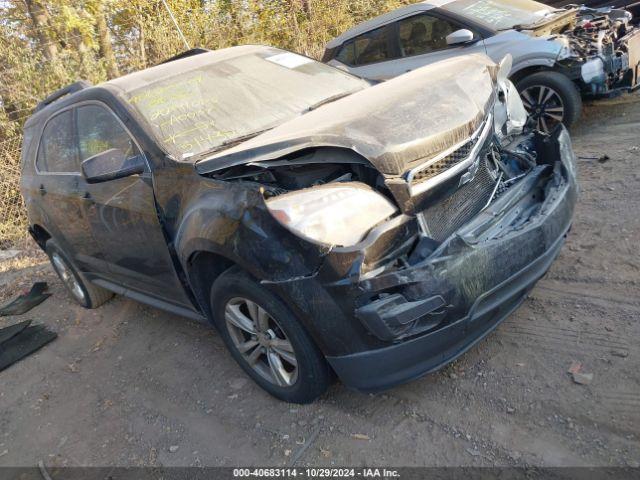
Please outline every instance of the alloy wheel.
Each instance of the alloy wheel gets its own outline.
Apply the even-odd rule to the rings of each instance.
[[[546,132],[550,132],[558,124],[564,120],[564,104],[559,94],[551,88],[543,85],[533,85],[521,91],[521,97],[524,106],[528,114],[536,121],[537,129]]]
[[[66,263],[58,253],[53,253],[51,257],[54,268],[65,285],[78,301],[84,304],[85,300],[85,295],[78,281]]]
[[[286,335],[274,317],[258,304],[248,299],[240,297],[235,297],[228,301],[225,307],[225,316],[226,326],[235,347],[250,367],[266,380],[276,385],[285,387],[292,386],[296,382],[298,375],[298,361],[291,343]]]

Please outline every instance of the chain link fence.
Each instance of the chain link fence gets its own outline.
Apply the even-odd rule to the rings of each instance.
[[[19,186],[20,178],[20,164],[21,136],[17,135],[6,140],[0,141],[0,249],[24,245],[28,239],[26,210]]]

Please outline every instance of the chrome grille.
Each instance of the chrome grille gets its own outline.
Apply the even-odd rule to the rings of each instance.
[[[481,161],[477,172],[473,179],[456,190],[450,195],[422,212],[423,218],[428,229],[429,236],[437,241],[443,241],[478,214],[490,200],[496,181],[489,172],[485,155]]]
[[[414,185],[440,174],[467,158],[470,154],[477,140],[471,140],[452,153],[435,162],[424,169],[414,174],[413,178],[411,183]]]
[[[442,153],[441,156],[429,160],[405,173],[405,178],[408,184],[410,195],[418,195],[428,190],[434,186],[462,172],[470,166],[484,145],[491,140],[491,133],[493,125],[492,115],[488,115],[483,123],[468,140],[450,148]]]

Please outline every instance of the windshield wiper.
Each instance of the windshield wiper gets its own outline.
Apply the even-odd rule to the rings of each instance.
[[[345,92],[337,94],[336,94],[326,98],[314,104],[313,104],[307,108],[306,112],[312,111],[326,104],[333,102],[350,95],[355,92]]]
[[[203,152],[197,156],[202,157],[239,144],[256,137],[268,131],[273,129],[275,127],[271,127],[264,129],[245,134],[240,136],[225,140],[220,144],[210,149]]]

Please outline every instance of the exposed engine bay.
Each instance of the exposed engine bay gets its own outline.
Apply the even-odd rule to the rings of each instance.
[[[545,188],[557,188],[562,176],[558,170],[557,151],[557,132],[549,134],[536,131],[517,134],[501,140],[496,136],[491,134],[474,154],[472,165],[451,181],[441,183],[439,187],[415,196],[412,202],[402,203],[404,199],[391,189],[383,176],[365,160],[346,150],[327,148],[299,152],[289,157],[273,161],[239,166],[214,173],[213,178],[254,186],[260,189],[268,203],[291,195],[298,200],[295,207],[305,202],[299,198],[300,193],[311,193],[323,188],[340,185],[351,188],[360,187],[371,189],[387,199],[389,203],[381,203],[376,208],[381,220],[400,215],[415,216],[418,225],[410,239],[406,237],[398,242],[390,241],[386,247],[394,254],[367,259],[361,266],[361,275],[376,270],[383,265],[385,270],[401,268],[423,261],[455,233],[523,181],[532,181],[546,187],[540,189],[535,200],[527,199],[525,208],[513,210],[517,213],[510,221],[513,228],[525,223],[541,209],[546,197]],[[368,229],[360,231],[357,225],[349,225],[348,231],[364,234]],[[505,232],[485,232],[488,238],[497,238]],[[360,240],[352,238],[347,246],[355,244]],[[460,155],[457,160],[461,162],[466,159]],[[341,247],[340,242],[330,248]],[[555,181],[548,181],[555,176]],[[272,213],[279,211],[272,208]]]
[[[536,30],[535,34],[546,34],[555,35],[556,40],[563,41],[565,46],[558,59],[559,64],[568,70],[567,75],[582,84],[584,93],[596,95],[606,93],[612,90],[634,88],[638,82],[638,65],[640,61],[640,28],[631,25],[632,16],[628,11],[609,8],[595,8],[568,6],[568,15],[562,17],[562,21]]]

